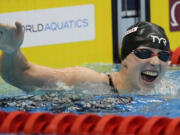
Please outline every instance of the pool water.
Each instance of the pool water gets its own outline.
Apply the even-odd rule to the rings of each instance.
[[[77,114],[90,113],[95,113],[100,115],[109,114],[118,114],[123,116],[134,115],[143,115],[147,117],[160,115],[163,116],[167,116],[172,118],[180,116],[180,70],[173,68],[169,68],[162,81],[157,86],[154,90],[149,93],[147,93],[140,91],[136,93],[125,95],[111,93],[108,86],[104,84],[95,83],[91,84],[86,83],[78,86],[68,87],[64,87],[64,90],[59,91],[55,90],[44,90],[27,93],[6,83],[0,78],[0,109],[9,112],[19,110],[31,112],[40,112],[38,111],[47,112],[57,113],[64,112],[72,112]],[[116,64],[108,64],[96,63],[94,64],[85,64],[84,66],[95,70],[98,72],[105,72],[107,73],[119,71],[122,65]]]

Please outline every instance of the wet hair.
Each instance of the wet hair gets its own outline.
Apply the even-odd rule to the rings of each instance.
[[[168,38],[167,37],[163,28],[162,27],[152,23],[148,22],[140,22],[128,28],[123,38],[120,50],[120,58],[122,62],[133,50],[134,50],[140,46],[144,46],[153,48],[162,50],[169,51],[170,47]]]

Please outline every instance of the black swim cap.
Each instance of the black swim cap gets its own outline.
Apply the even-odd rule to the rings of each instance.
[[[140,22],[128,28],[123,38],[120,51],[120,58],[122,62],[126,57],[127,56],[134,50],[140,46],[144,46],[162,50],[169,51],[170,48],[169,41],[167,37],[163,28],[155,24],[153,24],[149,22]]]

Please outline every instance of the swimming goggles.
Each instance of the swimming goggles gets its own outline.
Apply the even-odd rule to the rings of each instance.
[[[154,56],[158,56],[158,58],[162,61],[167,62],[170,58],[170,53],[167,51],[161,51],[156,54],[152,51],[148,49],[136,49],[131,52],[134,53],[138,58],[142,59],[146,59],[150,58]]]

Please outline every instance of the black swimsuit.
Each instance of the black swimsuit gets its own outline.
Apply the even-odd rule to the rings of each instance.
[[[115,87],[111,77],[110,74],[107,74],[107,75],[109,79],[109,85],[111,86],[111,90],[115,93],[118,93],[118,91]]]

